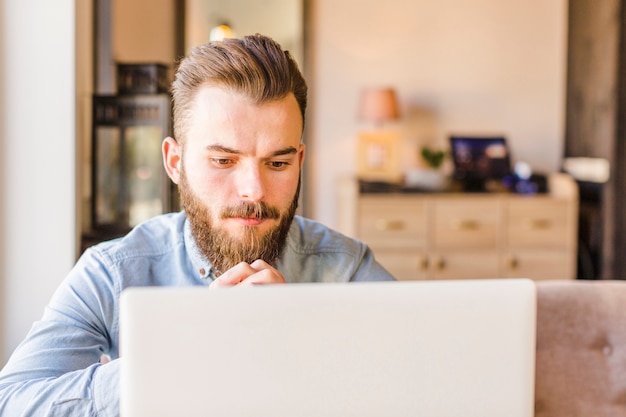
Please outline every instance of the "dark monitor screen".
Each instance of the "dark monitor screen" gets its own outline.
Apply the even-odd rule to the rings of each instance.
[[[450,141],[451,153],[454,166],[454,178],[463,183],[470,183],[474,182],[478,183],[490,180],[499,180],[511,174],[509,151],[504,137],[479,137],[451,136]]]

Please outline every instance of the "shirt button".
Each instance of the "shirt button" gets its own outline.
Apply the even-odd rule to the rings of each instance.
[[[199,268],[199,273],[201,276],[205,276],[206,272],[207,271],[203,268],[201,268],[200,270]]]

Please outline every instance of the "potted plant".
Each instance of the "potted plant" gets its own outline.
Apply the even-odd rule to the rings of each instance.
[[[419,154],[425,166],[424,168],[415,168],[408,171],[405,178],[406,184],[413,187],[434,191],[440,191],[446,188],[448,184],[447,178],[441,168],[448,154],[446,150],[436,149],[426,146],[422,146],[419,152]]]
[[[429,168],[437,170],[441,167],[448,153],[444,150],[436,150],[431,148],[427,146],[423,146],[421,149],[420,154],[423,160]]]

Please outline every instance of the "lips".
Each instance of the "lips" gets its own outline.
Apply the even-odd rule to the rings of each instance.
[[[239,223],[246,226],[257,226],[261,224],[267,220],[267,218],[261,217],[252,216],[248,217],[241,217],[233,216],[229,218]]]
[[[248,218],[244,218],[246,219],[240,219],[242,223],[243,223],[248,226],[255,226],[259,225],[264,222],[264,219]]]

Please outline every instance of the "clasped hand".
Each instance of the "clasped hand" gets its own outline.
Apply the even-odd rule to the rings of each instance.
[[[249,264],[245,262],[241,262],[225,272],[213,281],[210,286],[211,288],[232,286],[239,285],[270,284],[285,283],[285,280],[280,272],[263,260],[259,259]]]

